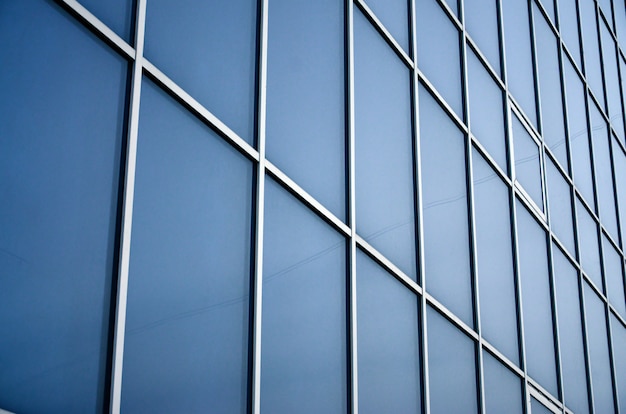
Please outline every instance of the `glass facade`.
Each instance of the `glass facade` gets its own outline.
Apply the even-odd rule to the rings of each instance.
[[[0,393],[0,412],[23,413],[185,412],[234,413],[626,413],[626,4],[621,0],[221,0],[26,0],[0,2]]]

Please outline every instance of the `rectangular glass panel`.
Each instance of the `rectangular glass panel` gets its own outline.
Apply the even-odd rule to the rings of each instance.
[[[409,54],[409,31],[408,2],[405,0],[367,0],[366,3],[403,49]],[[334,2],[340,5],[341,2]]]
[[[598,29],[596,21],[596,9],[594,0],[579,0],[580,14],[585,62],[585,75],[594,94],[600,102],[604,101],[603,97],[604,91],[602,81],[602,73],[600,57],[600,45],[598,39]]]
[[[626,241],[626,157],[614,137],[613,140],[612,145],[613,163],[615,170],[615,174],[616,188],[621,229],[622,241],[622,247]]]
[[[522,384],[520,378],[518,377],[489,353],[483,350],[483,375],[485,399],[485,412],[488,414],[499,414],[503,413],[512,414],[523,414]]]
[[[604,62],[603,68],[604,72],[608,104],[608,111],[610,122],[620,138],[624,141],[624,120],[622,108],[622,100],[620,95],[618,70],[618,66],[616,54],[616,45],[611,34],[603,21],[601,27],[602,55]],[[626,9],[623,4],[622,8]]]
[[[133,33],[132,33],[135,15],[135,0],[109,0],[105,1],[93,0],[78,0],[82,5],[92,13],[100,20],[107,25],[128,43],[132,44],[133,40]]]
[[[470,36],[476,42],[482,53],[486,56],[489,63],[496,73],[500,74],[500,53],[497,1],[471,0],[465,0],[464,6],[465,14],[465,24]]]
[[[524,189],[529,195],[539,209],[543,211],[543,197],[541,171],[540,148],[522,124],[516,115],[512,114],[511,118],[512,122],[512,129],[514,145],[515,169],[515,178],[517,182],[521,184]]]
[[[603,290],[602,277],[601,271],[597,223],[595,221],[579,200],[576,200],[578,237],[579,259],[583,269],[588,276],[593,280],[599,290]]]
[[[626,327],[619,322],[615,316],[611,315],[613,349],[616,378],[619,401],[619,408],[626,407],[626,345]]]
[[[560,32],[562,39],[565,43],[569,52],[570,52],[579,68],[582,68],[580,49],[577,5],[577,0],[558,0]]]
[[[548,196],[548,202],[549,218],[552,230],[572,255],[575,255],[575,246],[573,220],[571,191],[571,187],[549,157],[546,157],[546,176]]]
[[[602,238],[604,272],[608,297],[609,301],[621,315],[622,317],[626,319],[626,300],[624,284],[624,278],[622,264],[623,260],[620,254],[613,246],[607,237],[603,233]]]

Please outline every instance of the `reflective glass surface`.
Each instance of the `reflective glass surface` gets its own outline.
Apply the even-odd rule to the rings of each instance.
[[[562,38],[568,50],[579,67],[582,67],[580,49],[578,23],[577,4],[577,0],[558,0],[559,18],[559,25]]]
[[[604,91],[602,81],[602,73],[600,57],[600,45],[598,39],[598,29],[596,19],[595,0],[579,0],[580,14],[585,65],[585,74],[591,88],[596,97],[603,102],[603,95]]]
[[[346,352],[346,309],[345,242],[343,238],[272,180],[266,179],[264,244],[261,383],[261,411],[267,413],[345,413],[347,405]]]
[[[571,192],[571,188],[563,176],[549,157],[546,157],[546,177],[548,196],[548,204],[549,218],[552,230],[572,255],[575,255],[575,248]]]
[[[485,410],[487,414],[497,414],[502,413],[519,414],[523,414],[522,384],[520,378],[503,365],[495,358],[485,351],[483,351],[483,378],[485,390]]]
[[[366,0],[365,2],[404,50],[408,54],[410,54],[409,43],[409,31],[408,2],[405,0]],[[342,2],[334,2],[340,5]]]
[[[132,44],[133,35],[132,30],[134,29],[133,22],[135,15],[134,11],[135,5],[135,0],[109,0],[105,1],[93,0],[78,0],[82,5],[104,23],[112,29],[127,42]]]
[[[474,359],[474,342],[455,327],[436,311],[432,307],[427,307],[428,341],[429,382],[430,392],[430,410],[431,414],[466,413],[477,413],[476,386],[476,369]]]
[[[609,301],[621,315],[622,317],[626,319],[626,300],[624,286],[624,277],[622,263],[622,259],[620,255],[604,234],[602,235],[603,261],[605,278],[608,297]]]
[[[477,138],[499,165],[502,170],[507,171],[507,155],[504,131],[504,116],[502,91],[473,52],[468,50],[468,65],[470,116],[470,128],[473,135]]]
[[[410,88],[410,72],[362,14],[355,10],[354,18],[355,40],[355,66],[356,206],[357,232],[411,277],[416,277],[415,252],[415,232],[413,190],[413,178]]]
[[[357,298],[359,401],[359,412],[376,414],[384,412],[403,413],[420,413],[420,372],[419,349],[418,304],[416,295],[410,291],[376,264],[363,253],[359,251],[357,255]]]
[[[465,170],[465,146],[463,134],[456,127],[424,87],[419,87],[420,111],[421,157],[425,262],[427,290],[441,302],[458,315],[469,325],[473,324],[471,281],[469,257],[469,247],[467,197]]]
[[[622,49],[626,43],[626,8],[622,9],[618,6],[615,6],[615,17],[617,37],[619,42],[622,46]],[[619,0],[615,3],[619,6]]]
[[[606,26],[602,21],[601,28],[602,54],[604,62],[603,66],[607,93],[608,111],[610,123],[616,131],[620,138],[624,140],[624,119],[622,109],[622,101],[619,88],[617,87],[619,84],[618,67],[616,55],[616,46],[612,36]],[[622,5],[622,8],[626,10],[626,6]]]
[[[465,0],[464,8],[465,12],[465,22],[466,28],[472,38],[486,57],[492,68],[498,73],[500,73],[500,51],[498,25],[498,14],[496,1],[474,0]]]
[[[539,147],[514,113],[511,117],[514,146],[515,162],[515,178],[529,195],[540,210],[543,210],[543,203],[540,154]]]
[[[626,342],[626,327],[619,322],[615,316],[611,315],[612,338],[617,387],[620,407],[626,407],[626,347],[622,345]]]
[[[0,183],[0,408],[19,413],[42,412],[68,412],[91,413],[101,412],[107,398],[110,311],[112,279],[117,267],[116,250],[120,158],[123,148],[128,63],[53,2],[20,1],[0,3]]]
[[[537,400],[536,399],[531,397],[531,410],[532,414],[553,414],[553,412]]]
[[[130,412],[193,412],[208,410],[218,413],[246,412],[248,358],[247,353],[251,231],[252,165],[201,122],[150,82],[143,82],[137,160],[124,358],[122,410]]]
[[[250,144],[254,139],[256,24],[257,3],[252,0],[215,0],[208,2],[200,0],[150,0],[147,8],[145,42],[145,57]]]
[[[432,83],[454,111],[462,118],[463,115],[459,32],[442,9],[435,0],[421,0],[416,2],[416,16],[418,63],[420,69]]]
[[[345,168],[344,57],[343,36],[343,4],[334,1],[276,0],[269,3],[266,151],[268,158],[302,187],[341,219],[345,219]]]
[[[518,346],[515,285],[512,250],[509,191],[507,187],[477,151],[473,149],[472,154],[473,167],[474,207],[477,259],[482,335],[512,361],[518,363]]]
[[[558,395],[556,372],[555,352],[553,336],[552,314],[546,243],[546,235],[544,231],[519,201],[516,201],[519,272],[521,283],[523,312],[524,334],[527,368],[529,375],[550,392],[554,395]]]
[[[614,138],[613,139],[612,145],[613,149],[612,153],[615,172],[616,196],[618,201],[619,215],[621,227],[622,241],[622,246],[626,240],[626,157]]]
[[[600,261],[599,244],[597,230],[597,224],[578,199],[576,201],[577,216],[579,257],[582,267],[585,272],[593,281],[601,291],[603,288]]]

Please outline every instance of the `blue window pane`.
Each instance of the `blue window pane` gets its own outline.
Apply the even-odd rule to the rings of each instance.
[[[579,68],[582,68],[580,49],[578,24],[577,5],[577,0],[558,0],[560,33],[567,48],[573,57]]]
[[[552,313],[548,267],[546,239],[546,235],[544,231],[521,203],[517,201],[516,209],[517,215],[518,258],[522,293],[524,332],[527,368],[529,375],[550,392],[554,395],[558,395],[556,373],[555,351],[553,337]]]
[[[343,238],[269,178],[266,182],[266,196],[264,245],[261,383],[261,411],[267,413],[345,413],[347,404],[345,301],[346,244]]]
[[[542,4],[550,19],[553,23],[555,20],[555,13],[554,0],[541,0],[541,4]]]
[[[416,2],[418,66],[455,112],[461,117],[463,117],[460,51],[459,32],[435,0],[421,0]]]
[[[623,141],[624,137],[624,121],[622,109],[622,100],[620,94],[619,86],[618,65],[616,55],[616,46],[612,36],[603,21],[601,25],[602,47],[604,65],[603,65],[605,80],[607,86],[608,112],[611,124],[619,136]]]
[[[531,397],[531,413],[534,414],[553,414],[553,412],[537,400],[536,399]]]
[[[537,126],[535,100],[535,87],[533,77],[533,61],[531,49],[530,23],[528,9],[528,2],[524,0],[509,0],[502,2],[506,51],[507,72],[509,88],[513,95],[533,124]]]
[[[430,410],[431,414],[466,413],[477,413],[476,376],[474,345],[473,341],[451,324],[433,308],[428,307],[427,312],[428,336],[428,351],[430,398]]]
[[[355,87],[356,179],[356,216],[358,233],[406,273],[414,278],[416,274],[415,255],[415,234],[413,188],[413,175],[410,91],[410,72],[398,58],[360,12],[355,11],[354,17],[355,43]]]
[[[600,46],[598,40],[598,36],[596,20],[595,0],[579,0],[580,14],[585,63],[585,74],[590,86],[596,97],[603,102],[603,94],[602,73],[600,57]]]
[[[622,259],[619,253],[609,241],[603,233],[602,238],[603,256],[604,258],[603,262],[608,296],[609,301],[622,316],[624,318],[626,318],[626,300],[624,288],[624,278],[622,266]]]
[[[619,403],[620,407],[626,407],[626,346],[622,345],[626,343],[626,327],[619,322],[615,316],[611,315],[611,320],[614,358],[616,377],[617,387],[619,398]]]
[[[421,411],[418,311],[417,296],[377,265],[360,251],[357,256],[358,362],[359,388],[359,412],[376,414],[384,412],[401,413],[417,413]]]
[[[562,382],[564,396],[566,405],[577,413],[588,413],[589,409],[587,393],[587,378],[585,364],[585,352],[583,338],[582,316],[579,296],[578,279],[577,271],[559,249],[553,243],[553,267],[554,271],[561,358]]]
[[[523,414],[522,384],[520,378],[503,365],[496,359],[487,352],[483,351],[483,362],[485,402],[486,414],[498,414],[502,413],[515,414]]]
[[[617,196],[621,228],[622,238],[622,245],[626,239],[626,157],[614,138],[612,144],[613,152],[612,150],[615,172],[616,196]]]
[[[469,251],[468,220],[464,137],[425,88],[419,87],[422,178],[425,266],[428,291],[469,325],[473,325],[471,282]]]
[[[615,4],[617,5],[615,8],[615,15],[616,29],[618,41],[622,48],[626,45],[626,7],[619,8],[620,0],[617,0]]]
[[[503,99],[502,91],[473,52],[468,52],[468,64],[470,116],[472,134],[477,138],[504,171],[507,171],[507,155],[505,137]]]
[[[606,321],[605,305],[592,289],[585,283],[584,290],[585,300],[587,335],[591,368],[591,378],[593,386],[594,408],[597,413],[609,414],[614,412],[614,405],[610,361]]]
[[[582,83],[580,79],[568,60],[564,60],[566,83],[569,133],[574,181],[576,186],[584,196],[587,201],[593,204],[594,197],[593,184],[591,172],[590,149],[588,137],[587,123],[587,119],[585,107],[585,94]]]
[[[611,6],[611,0],[598,0],[598,4],[602,12],[609,23],[609,27],[613,27],[613,14]],[[623,0],[615,0],[618,10],[621,2],[622,9],[624,5]]]
[[[250,269],[252,177],[252,164],[230,147],[212,131],[150,82],[144,82],[142,91],[128,297],[122,399],[122,410],[134,412],[194,412],[210,409],[214,412],[246,412],[248,314]]]
[[[598,289],[602,290],[603,288],[601,272],[599,246],[597,230],[597,224],[589,213],[577,198],[576,204],[577,214],[578,242],[580,261],[583,269],[588,276],[590,276]]]
[[[134,0],[109,0],[105,1],[97,0],[78,0],[82,5],[108,26],[127,42],[131,44],[133,36],[131,32],[134,28],[133,25],[135,2]]]
[[[343,6],[341,2],[276,0],[269,3],[267,104],[267,127],[266,150],[268,158],[308,192],[319,200],[341,219],[345,219],[345,178],[344,49],[342,40],[344,31]]]
[[[548,196],[548,204],[549,218],[552,230],[572,255],[575,255],[575,247],[573,221],[571,192],[571,188],[563,176],[549,157],[546,157],[546,176]]]
[[[249,143],[253,143],[255,88],[256,19],[257,3],[251,0],[216,0],[212,1],[190,0],[175,1],[167,0],[150,0],[147,9],[145,43],[145,56],[162,71]]]
[[[496,1],[472,0],[465,0],[464,8],[465,12],[465,24],[469,34],[476,43],[489,62],[492,68],[500,75],[500,52],[498,24],[498,14]]]
[[[53,2],[21,1],[0,3],[0,48],[1,52],[0,105],[0,339],[0,408],[14,412],[101,412],[108,397],[106,383],[112,276],[117,271],[115,256],[120,160],[125,119],[125,101],[128,64]]]
[[[624,60],[625,59],[619,58],[618,60],[619,62],[621,78],[621,83],[622,91],[626,91],[626,76],[623,75],[626,74],[626,64]],[[626,108],[626,93],[623,93],[622,95],[623,101],[622,99],[623,108]],[[620,141],[624,144],[626,144],[626,138],[624,137],[620,137]],[[626,43],[622,44],[619,45],[622,49],[626,48]]]
[[[516,298],[512,248],[509,191],[507,187],[477,151],[473,149],[472,156],[473,164],[474,204],[478,277],[479,285],[482,335],[514,363],[519,363],[516,309]]]
[[[600,220],[614,238],[618,239],[618,233],[616,212],[613,181],[613,175],[609,143],[610,136],[607,129],[607,124],[595,105],[590,103],[591,124],[596,186],[599,206]]]
[[[409,27],[408,4],[407,0],[367,0],[365,2],[404,50],[405,52],[409,52]],[[335,2],[340,5],[342,2]]]
[[[514,146],[515,162],[515,178],[529,195],[540,210],[543,210],[543,202],[541,172],[541,165],[539,147],[514,113],[511,117]]]
[[[568,168],[567,149],[565,141],[565,126],[558,51],[558,43],[549,25],[537,8],[533,6],[535,21],[536,49],[538,64],[538,73],[540,88],[540,94],[542,118],[542,135],[545,142],[562,166],[566,169]]]

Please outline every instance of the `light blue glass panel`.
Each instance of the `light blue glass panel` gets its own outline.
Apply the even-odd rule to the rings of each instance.
[[[605,305],[592,289],[584,282],[584,287],[587,335],[591,368],[591,378],[593,386],[594,408],[597,413],[609,414],[614,412],[614,404],[607,330],[607,324],[605,310]]]
[[[554,0],[541,0],[541,2],[551,21],[555,23],[555,12],[554,14],[555,9],[554,4]]]
[[[622,259],[619,253],[609,241],[607,237],[602,234],[602,240],[603,254],[604,260],[603,260],[605,279],[607,287],[608,298],[610,302],[621,315],[626,319],[626,299],[624,287],[624,277],[622,265]]]
[[[135,5],[135,0],[109,0],[105,1],[97,0],[78,0],[84,7],[92,13],[100,20],[114,31],[127,42],[132,44],[133,34],[133,21],[135,17],[134,11]]]
[[[468,48],[468,65],[470,116],[470,127],[473,135],[477,138],[499,165],[502,170],[507,171],[507,154],[505,137],[503,99],[502,91],[473,52]]]
[[[477,151],[472,150],[473,170],[475,230],[476,234],[477,266],[479,286],[482,335],[514,363],[519,363],[516,309],[516,298],[512,248],[509,191],[507,187]]]
[[[492,0],[465,0],[464,8],[465,12],[465,23],[468,33],[477,44],[481,51],[486,57],[492,68],[500,75],[500,47],[499,42],[498,19],[497,2]]]
[[[530,196],[540,210],[543,210],[543,200],[541,174],[541,167],[539,147],[517,117],[513,113],[511,117],[514,146],[515,168],[515,178]]]
[[[553,412],[537,400],[536,399],[531,397],[531,413],[534,414],[553,414]]]
[[[619,7],[622,0],[616,0],[615,5],[616,3],[615,12],[616,32],[618,41],[623,49],[626,45],[626,7]]]
[[[359,401],[359,412],[376,414],[385,412],[396,413],[416,413],[421,412],[418,309],[418,301],[416,295],[377,265],[363,253],[359,251],[357,255],[357,298]]]
[[[123,148],[128,63],[52,1],[0,1],[0,196],[0,408],[19,413],[102,412],[108,398],[107,381],[112,293],[112,278],[117,270],[116,252],[120,159]]]
[[[550,392],[554,395],[558,395],[556,372],[555,351],[553,337],[552,313],[546,242],[546,235],[544,231],[521,203],[516,201],[517,220],[518,256],[522,293],[524,333],[527,368],[529,375]]]
[[[624,141],[624,120],[622,108],[622,101],[619,86],[618,64],[616,56],[616,45],[611,34],[603,22],[601,26],[602,55],[604,63],[603,65],[607,95],[608,105],[608,111],[610,122],[620,138]],[[622,6],[624,10],[626,7]]]
[[[577,413],[589,413],[589,407],[587,393],[587,379],[585,363],[585,353],[583,337],[582,319],[577,271],[556,245],[553,244],[552,253],[556,296],[561,358],[562,382],[564,396],[566,405]]]
[[[507,0],[502,2],[506,51],[507,74],[509,78],[508,83],[509,88],[513,95],[533,124],[537,126],[535,99],[535,88],[533,76],[533,59],[531,49],[531,40],[528,4],[527,0]]]
[[[548,204],[549,218],[552,230],[572,255],[575,255],[575,247],[573,221],[571,192],[571,188],[550,158],[546,156],[546,176],[548,195]]]
[[[360,12],[355,11],[354,17],[355,43],[355,98],[356,170],[356,216],[358,233],[411,277],[416,277],[415,252],[415,234],[413,184],[413,157],[411,123],[410,82],[410,72]]]
[[[626,92],[626,64],[624,59],[620,57],[618,60],[619,62],[621,78],[621,83],[622,91]],[[622,99],[623,108],[626,108],[626,93],[622,93]],[[626,138],[620,137],[620,142],[626,145]],[[626,49],[626,42],[623,44],[619,44],[622,50]]]
[[[598,0],[598,3],[602,12],[609,23],[609,26],[611,27],[614,25],[612,24],[613,18],[613,14],[611,6],[611,0]],[[622,2],[621,7],[622,5],[622,9],[624,5],[622,0],[615,0],[615,3],[616,1],[618,9],[620,6],[620,2]]]
[[[435,0],[421,0],[416,2],[416,13],[418,66],[447,102],[457,115],[463,118],[463,107],[461,73],[460,48],[459,32]]]
[[[463,413],[467,414],[477,413],[477,389],[474,344],[472,340],[451,324],[433,308],[428,307],[427,312],[428,334],[428,352],[430,399],[430,413],[435,414]]]
[[[269,2],[267,105],[267,128],[266,149],[267,157],[296,182],[340,218],[345,219],[345,177],[344,48],[342,40],[344,31],[343,3],[330,1],[278,0]]]
[[[619,322],[615,316],[611,315],[613,350],[616,378],[620,409],[622,407],[626,407],[626,327]]]
[[[565,124],[558,51],[558,43],[550,27],[537,7],[533,6],[536,42],[536,49],[538,64],[538,75],[539,79],[542,120],[541,132],[545,143],[554,154],[561,165],[567,170],[568,166],[567,149],[565,138]]]
[[[611,163],[611,157],[609,145],[609,135],[606,122],[600,113],[595,104],[590,103],[591,124],[595,173],[595,177],[600,216],[600,220],[614,238],[618,239],[618,231],[613,182],[613,169]]]
[[[272,180],[268,179],[266,183],[266,194],[264,246],[261,384],[261,411],[265,413],[345,413],[347,408],[346,347],[346,275],[346,244],[344,239]]]
[[[590,148],[589,144],[587,128],[587,119],[585,105],[585,94],[582,83],[574,69],[568,61],[564,60],[566,83],[568,115],[570,148],[571,152],[574,183],[584,196],[589,203],[593,205],[594,195],[593,184],[591,170]]]
[[[622,246],[626,240],[626,157],[616,141],[613,137],[612,148],[613,160],[615,171],[616,194],[618,202],[618,209],[621,227],[622,241]]]
[[[602,74],[600,56],[600,45],[598,39],[595,4],[595,0],[579,0],[580,14],[582,33],[585,62],[585,75],[594,94],[602,103],[604,91],[602,81]]]
[[[209,2],[200,0],[150,0],[147,7],[145,45],[145,56],[162,71],[250,144],[254,141],[255,72],[257,3],[252,0],[214,0]]]
[[[569,51],[572,55],[579,68],[582,68],[580,49],[577,8],[577,0],[558,0],[559,18],[560,31],[562,38]]]
[[[471,276],[470,271],[467,200],[464,137],[425,88],[419,87],[420,111],[421,154],[425,264],[428,291],[455,313],[469,325],[473,325]]]
[[[495,358],[485,351],[483,351],[483,374],[485,401],[485,410],[487,414],[498,414],[502,413],[515,414],[523,414],[522,384],[520,378],[503,365]]]
[[[246,412],[248,361],[248,320],[250,269],[252,180],[253,166],[200,121],[151,82],[143,82],[138,146],[124,359],[122,410],[126,412],[194,412],[208,410],[218,413]]]
[[[365,2],[404,50],[408,54],[410,54],[409,41],[409,29],[408,2],[405,0],[366,0]],[[334,2],[341,6],[343,2]]]
[[[578,239],[579,257],[582,267],[585,272],[593,281],[600,290],[603,289],[600,260],[599,246],[597,230],[597,224],[595,221],[579,200],[576,199]]]

